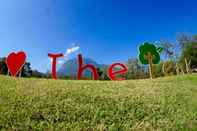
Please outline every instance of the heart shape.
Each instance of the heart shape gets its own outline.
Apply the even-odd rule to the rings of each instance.
[[[6,62],[8,69],[11,74],[11,75],[15,77],[18,73],[20,70],[21,72],[21,70],[25,63],[26,58],[26,54],[25,53],[21,51],[22,52],[15,53],[13,52],[9,54],[6,60]]]

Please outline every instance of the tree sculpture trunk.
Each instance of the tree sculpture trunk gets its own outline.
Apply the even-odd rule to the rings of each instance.
[[[22,69],[19,73],[19,77],[21,77],[22,73]]]
[[[9,76],[9,68],[7,71],[7,75]]]
[[[149,69],[149,73],[151,80],[153,77],[153,63],[152,62],[153,58],[151,53],[149,52],[148,51],[148,55]]]
[[[162,67],[162,71],[165,77],[166,74],[165,71],[165,62],[163,62]]]

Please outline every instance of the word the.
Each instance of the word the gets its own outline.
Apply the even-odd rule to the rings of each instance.
[[[128,70],[127,66],[121,63],[115,63],[111,65],[108,70],[108,75],[111,80],[116,80],[120,81],[125,79],[123,78],[118,78],[117,75],[121,75],[126,73]],[[94,65],[88,64],[85,65],[83,62],[83,59],[81,54],[79,54],[78,57],[78,66],[77,79],[80,80],[83,73],[86,69],[89,69],[93,74],[93,79],[98,81],[99,77],[96,67]],[[48,55],[52,60],[52,75],[53,79],[57,79],[56,71],[57,59],[63,57],[64,55],[60,53],[61,54],[53,54],[49,53]],[[117,68],[118,67],[120,67],[122,68],[118,68],[118,71]],[[116,68],[116,71],[113,70],[115,70]]]

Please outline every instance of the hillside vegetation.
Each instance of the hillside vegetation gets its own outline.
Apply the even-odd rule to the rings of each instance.
[[[108,81],[82,81],[54,80],[27,78],[15,78],[0,76],[0,130],[123,130],[121,131],[131,130],[197,130],[197,74],[190,75],[169,77],[168,77],[151,80],[134,80],[118,82]]]

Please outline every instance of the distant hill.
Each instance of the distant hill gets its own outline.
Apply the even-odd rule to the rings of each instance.
[[[75,59],[70,59],[72,60],[65,61],[65,63],[63,63],[57,72],[58,76],[70,76],[75,77],[77,76],[78,66],[78,61],[75,57]],[[95,61],[89,58],[83,58],[84,65],[85,64],[91,64],[95,66],[97,68],[102,68],[107,65],[102,64],[99,64]],[[87,71],[84,71],[83,76],[88,77],[89,77],[91,76],[91,72],[89,70],[85,70]]]

